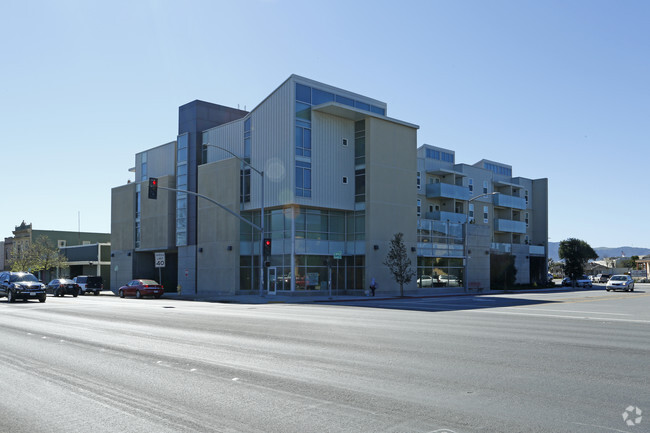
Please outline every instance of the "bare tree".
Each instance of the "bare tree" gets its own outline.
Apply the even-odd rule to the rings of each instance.
[[[391,241],[390,249],[383,263],[388,267],[395,280],[400,286],[400,296],[404,296],[404,292],[403,285],[409,283],[416,273],[411,267],[411,261],[408,257],[405,246],[403,242],[403,233],[396,233]]]

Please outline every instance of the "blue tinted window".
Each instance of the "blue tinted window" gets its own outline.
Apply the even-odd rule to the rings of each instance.
[[[314,105],[318,105],[327,102],[334,101],[334,94],[327,92],[315,88],[314,87],[312,96],[313,94],[312,104]]]
[[[307,149],[311,149],[311,130],[309,129],[304,129],[303,136],[303,147]]]
[[[296,100],[311,104],[311,88],[307,86],[305,86],[301,84],[296,83]]]
[[[311,119],[311,106],[300,102],[296,102],[296,118],[298,119],[302,119],[308,121],[312,120]]]
[[[355,101],[355,107],[366,111],[370,111],[370,105],[359,101]]]
[[[246,131],[250,131],[251,129],[251,119],[249,116],[249,118],[245,120],[244,126],[244,130]]]
[[[377,113],[378,114],[385,115],[385,109],[378,107],[374,106],[371,106],[371,112]]]
[[[354,100],[350,98],[345,97],[338,95],[336,95],[336,102],[354,107]]]

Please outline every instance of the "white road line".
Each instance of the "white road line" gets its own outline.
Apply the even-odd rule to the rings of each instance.
[[[561,312],[568,313],[572,312],[574,313],[595,314],[613,315],[624,316],[630,316],[631,314],[618,313],[596,312],[589,311],[571,310],[554,309],[538,308],[534,306],[524,306],[515,308],[524,308],[536,311],[546,311]],[[511,306],[507,308],[512,308]]]

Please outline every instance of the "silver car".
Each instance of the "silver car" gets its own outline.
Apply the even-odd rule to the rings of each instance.
[[[629,275],[625,275],[621,274],[622,275],[613,275],[609,280],[606,285],[606,291],[615,290],[634,291],[634,280]]]

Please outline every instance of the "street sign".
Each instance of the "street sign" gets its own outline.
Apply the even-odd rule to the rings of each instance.
[[[340,252],[336,252],[333,254],[333,258],[336,260],[338,260],[342,259],[342,252],[338,251]]]
[[[155,266],[156,268],[160,268],[165,267],[165,253],[163,252],[156,252],[155,255]]]

